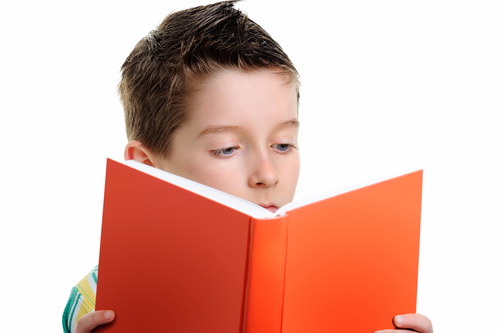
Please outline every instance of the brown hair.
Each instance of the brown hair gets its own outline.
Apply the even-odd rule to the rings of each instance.
[[[171,150],[171,140],[173,132],[187,120],[187,102],[191,94],[203,80],[223,69],[238,69],[246,71],[267,68],[272,68],[289,76],[290,80],[296,82],[298,99],[298,73],[290,60],[276,41],[263,29],[239,10],[234,9],[233,4],[238,0],[219,2],[214,4],[187,9],[169,14],[158,27],[138,43],[121,67],[122,76],[118,88],[124,109],[127,135],[129,141],[138,140],[152,152],[166,158]]]

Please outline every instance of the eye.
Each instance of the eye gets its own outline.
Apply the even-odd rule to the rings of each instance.
[[[280,153],[285,153],[289,151],[293,148],[297,148],[294,145],[286,143],[282,143],[280,144],[273,144],[272,147],[278,151]]]
[[[240,148],[236,146],[232,146],[234,147],[229,147],[215,150],[211,150],[210,153],[219,158],[226,158],[231,156]]]

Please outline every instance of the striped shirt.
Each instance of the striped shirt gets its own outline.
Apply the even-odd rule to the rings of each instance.
[[[63,313],[62,322],[63,328],[65,333],[70,333],[74,331],[77,321],[84,315],[95,310],[96,289],[97,285],[98,266],[96,266],[71,290],[70,296]]]

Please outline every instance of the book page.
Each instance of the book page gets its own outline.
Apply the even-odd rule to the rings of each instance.
[[[346,186],[330,190],[320,193],[288,203],[276,211],[275,216],[279,216],[284,215],[289,211],[316,202],[345,193],[378,183],[387,180],[400,176],[402,175],[394,175],[387,177],[379,178],[375,180],[361,182],[354,185]]]
[[[354,185],[342,187],[330,190],[291,202],[283,206],[274,214],[266,209],[248,201],[216,189],[188,179],[142,163],[133,160],[129,160],[122,163],[124,164],[180,187],[181,187],[215,201],[246,214],[256,218],[270,218],[284,215],[289,211],[316,202],[345,193],[384,181],[401,175],[393,175],[389,177],[384,177],[369,181],[365,181]]]
[[[213,188],[171,173],[144,164],[133,160],[128,160],[122,164],[124,164],[175,185],[181,187],[229,207],[256,218],[274,217],[275,215],[266,209],[248,201],[219,190]]]

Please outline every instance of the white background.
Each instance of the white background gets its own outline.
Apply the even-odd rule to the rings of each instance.
[[[500,331],[497,321],[500,311],[500,202],[499,187],[500,153],[500,4],[496,1],[303,1],[292,5],[290,1],[249,0],[238,5],[280,42],[300,72],[302,83],[300,112],[302,169],[297,198],[331,188],[402,172],[424,168],[424,183],[418,311],[432,318],[436,332]],[[122,112],[116,93],[120,66],[136,43],[159,23],[171,11],[205,3],[200,1],[26,1],[0,6],[1,158],[0,245],[1,267],[1,330],[7,332],[30,331],[61,332],[61,315],[71,288],[97,263],[106,156],[122,161],[126,142]]]

